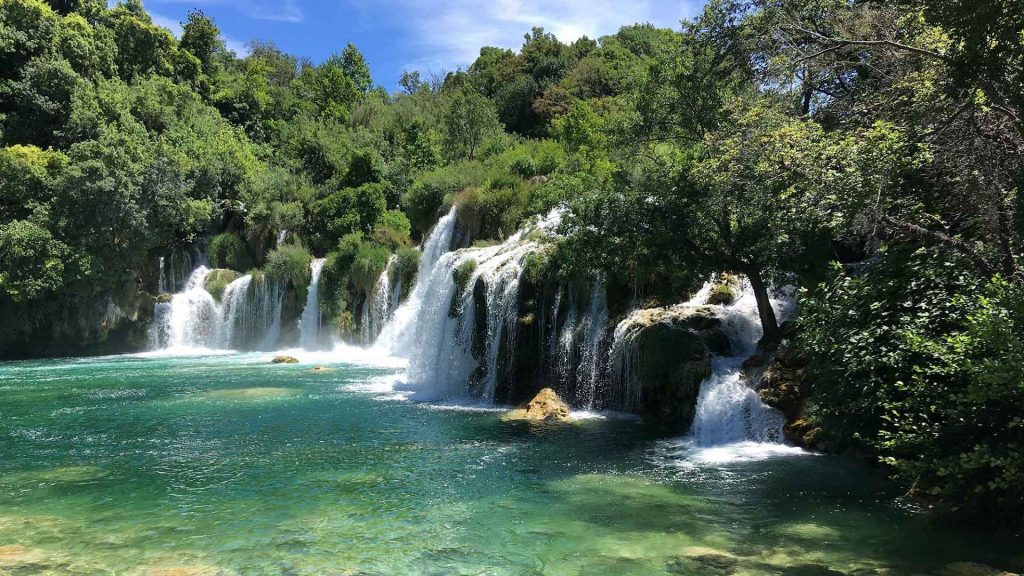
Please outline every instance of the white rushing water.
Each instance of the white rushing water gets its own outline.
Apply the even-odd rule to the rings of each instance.
[[[724,330],[730,341],[733,354],[728,356],[713,356],[711,364],[711,374],[700,385],[694,421],[690,433],[681,443],[692,459],[720,463],[802,452],[798,449],[783,445],[784,417],[780,412],[763,404],[755,389],[758,382],[751,380],[742,368],[743,363],[756,352],[758,342],[763,334],[754,293],[749,284],[744,280],[733,304],[709,306],[722,321]],[[639,406],[640,385],[635,380],[637,358],[632,340],[650,318],[650,310],[638,310],[619,323],[615,330],[610,355],[611,373],[621,391],[622,402],[631,411]],[[708,282],[689,302],[665,309],[668,315],[677,309],[682,312],[705,305],[713,283]],[[791,296],[774,296],[771,304],[782,321],[792,314],[794,306]]]
[[[184,352],[199,349],[248,349],[273,350],[277,345],[280,333],[282,290],[274,283],[264,278],[254,279],[250,274],[240,277],[228,284],[219,303],[204,287],[211,270],[201,265],[192,272],[181,292],[173,295],[171,301],[157,304],[149,334],[151,349]]]
[[[734,352],[733,356],[715,356],[712,360],[712,374],[701,384],[692,431],[692,435],[699,446],[717,446],[739,442],[782,443],[784,418],[780,412],[763,404],[754,388],[742,369],[743,362],[755,353],[763,331],[761,327],[755,295],[745,280],[734,304],[719,306],[721,315]],[[791,311],[792,303],[791,299],[773,299],[772,304],[779,318],[785,319]]]
[[[557,210],[515,234],[500,245],[449,251],[454,230],[455,209],[440,220],[425,242],[416,283],[409,298],[397,309],[377,340],[376,347],[389,354],[409,359],[408,382],[420,399],[469,398],[485,401],[493,401],[498,380],[499,354],[513,347],[520,282],[524,258],[538,247],[537,241],[527,239],[531,233],[553,230],[562,214]],[[479,284],[483,288],[485,318],[477,318],[478,311],[473,294]],[[481,349],[473,350],[475,332],[479,325],[483,325]],[[461,287],[455,283],[457,275],[465,282]]]
[[[321,319],[319,300],[319,287],[321,272],[327,259],[320,258],[311,261],[310,266],[311,278],[304,307],[298,322],[300,334],[299,346],[307,350],[314,350],[318,348],[320,341]]]

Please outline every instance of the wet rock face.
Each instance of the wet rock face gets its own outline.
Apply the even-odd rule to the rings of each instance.
[[[648,426],[658,433],[673,434],[682,433],[690,427],[693,421],[701,382],[711,374],[711,355],[731,353],[729,339],[723,330],[722,322],[713,309],[705,307],[674,308],[661,315],[653,315],[635,337],[637,352],[637,377],[640,387],[639,413]]]
[[[762,402],[782,412],[787,420],[783,430],[789,443],[807,448],[826,452],[828,447],[823,440],[822,431],[813,421],[804,417],[806,392],[806,360],[789,349],[784,349],[769,357],[762,358],[760,364],[766,364],[761,374],[758,392]],[[750,366],[748,370],[757,370],[757,366]]]

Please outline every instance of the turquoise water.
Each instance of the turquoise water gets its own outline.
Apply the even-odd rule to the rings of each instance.
[[[331,372],[313,373],[311,364],[270,366],[266,354],[190,357],[126,357],[0,364],[0,574],[123,574],[191,576],[221,574],[523,574],[532,575],[637,574],[936,574],[947,562],[978,561],[1013,570],[1024,565],[1021,540],[947,526],[901,507],[892,486],[869,470],[838,458],[789,454],[750,462],[692,450],[684,444],[649,439],[637,423],[622,419],[589,419],[569,425],[539,426],[501,420],[501,413],[412,403],[387,392],[378,381],[397,369],[335,364]]]

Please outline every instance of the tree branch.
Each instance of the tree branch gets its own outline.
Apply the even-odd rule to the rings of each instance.
[[[916,224],[900,221],[888,215],[883,215],[882,220],[892,229],[924,240],[943,245],[959,253],[969,259],[981,272],[990,277],[996,275],[997,269],[980,253],[963,240],[941,232],[930,230]]]

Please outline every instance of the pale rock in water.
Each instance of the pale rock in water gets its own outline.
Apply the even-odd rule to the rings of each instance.
[[[550,388],[544,388],[529,402],[522,406],[507,413],[504,419],[513,420],[546,421],[570,421],[570,410],[563,400]]]

